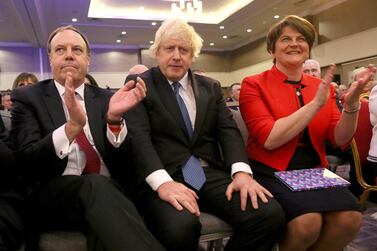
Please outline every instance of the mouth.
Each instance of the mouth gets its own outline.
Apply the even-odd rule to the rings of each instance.
[[[286,53],[289,55],[294,55],[301,54],[301,52],[299,51],[290,51]]]

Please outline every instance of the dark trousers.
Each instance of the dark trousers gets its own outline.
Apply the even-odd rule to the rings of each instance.
[[[147,229],[133,204],[123,193],[117,183],[108,178],[101,175],[92,174],[81,176],[63,176],[55,177],[46,184],[38,188],[33,197],[32,205],[33,203],[35,222],[38,227],[37,231],[56,230],[81,230],[88,235],[88,250],[100,250],[115,251],[134,250],[147,251],[164,250],[162,246]]]
[[[243,250],[247,251],[256,250],[266,250],[270,251],[278,240],[284,228],[285,222],[284,212],[278,203],[273,199],[269,199],[269,203],[265,204],[260,201],[258,210],[253,209],[249,199],[246,211],[241,211],[240,206],[240,197],[238,192],[233,193],[231,202],[226,199],[225,192],[231,181],[230,174],[210,167],[205,167],[206,183],[198,193],[199,199],[198,203],[201,211],[213,214],[228,222],[234,229],[234,234],[228,242],[225,250],[234,251]],[[165,247],[167,250],[176,251],[192,251],[197,250],[201,227],[198,217],[192,214],[187,210],[179,211],[174,208],[168,203],[161,200],[156,192],[149,189],[142,194],[138,203],[138,206],[145,218],[145,222],[150,230]],[[174,180],[184,183],[181,173],[173,176]]]
[[[14,198],[7,196],[2,196],[0,193],[0,251],[12,251],[16,250],[20,247],[24,240],[24,224],[22,215],[22,210],[24,207],[22,199]]]

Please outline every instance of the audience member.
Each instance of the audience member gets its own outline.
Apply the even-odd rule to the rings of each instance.
[[[10,92],[3,92],[1,98],[2,109],[6,111],[9,111],[11,108],[12,103],[11,98]]]
[[[303,69],[302,69],[304,73],[308,74],[314,77],[321,78],[321,71],[320,67],[319,62],[313,59],[307,59],[303,64]]]
[[[128,75],[132,75],[141,74],[149,69],[147,68],[149,67],[145,67],[147,66],[140,64],[138,64],[134,66],[129,69]]]
[[[38,82],[38,79],[34,74],[26,72],[23,72],[19,74],[14,81],[12,86],[12,90],[16,89],[16,88],[29,85],[34,84]]]
[[[99,87],[98,83],[96,81],[93,76],[88,73],[85,76],[84,84],[85,82],[85,84],[97,87]]]
[[[130,68],[127,76],[134,75],[136,76],[139,75],[148,70],[148,69],[145,65],[139,64],[138,64]],[[127,77],[125,81],[124,83],[128,82],[127,81]]]
[[[229,88],[229,93],[230,97],[226,100],[227,104],[227,106],[231,109],[239,111],[239,97],[240,93],[241,85],[240,83],[233,83]]]
[[[126,118],[132,138],[134,169],[138,176],[137,203],[149,228],[168,250],[192,251],[197,250],[201,227],[199,217],[201,210],[219,216],[234,227],[234,234],[227,243],[226,250],[271,250],[283,228],[284,218],[280,205],[273,199],[268,191],[254,180],[244,150],[244,146],[241,136],[229,110],[225,105],[219,81],[192,73],[190,67],[194,59],[199,55],[203,40],[186,22],[178,19],[164,21],[158,30],[150,50],[158,65],[140,75],[144,80],[148,89],[147,95],[143,102],[138,105],[128,113]]]
[[[370,120],[373,127],[373,131],[372,138],[370,143],[370,147],[367,159],[369,167],[364,169],[366,173],[365,175],[366,181],[367,179],[368,184],[375,184],[375,180],[377,176],[377,87],[375,86],[374,86],[370,94],[369,99],[369,104]]]
[[[88,250],[126,250],[131,247],[135,250],[163,250],[163,248],[147,229],[133,204],[126,197],[114,179],[120,179],[123,174],[124,165],[115,158],[117,153],[122,153],[125,146],[126,126],[122,119],[123,114],[145,97],[145,83],[139,78],[136,82],[130,81],[111,97],[111,92],[97,87],[85,85],[84,80],[89,65],[90,51],[88,39],[78,30],[70,25],[56,29],[50,34],[47,47],[53,76],[53,80],[45,80],[31,86],[15,89],[12,94],[13,105],[11,138],[25,165],[24,175],[33,186],[29,208],[35,229],[39,231],[49,230],[80,229],[86,233]]]
[[[15,160],[12,152],[5,143],[6,136],[4,132],[4,126],[0,118],[0,196],[0,250],[4,251],[9,250],[18,250],[24,241],[24,224],[23,217],[24,201],[20,187],[17,187],[15,168]]]
[[[284,208],[288,222],[286,230],[279,244],[279,250],[342,250],[346,244],[354,238],[360,227],[361,221],[360,205],[350,192],[345,188],[337,188],[302,191],[298,192],[292,191],[281,182],[273,176],[276,171],[313,168],[327,165],[324,143],[325,139],[329,140],[335,145],[345,145],[350,141],[356,129],[359,106],[358,96],[366,86],[366,78],[362,79],[355,83],[346,96],[342,115],[336,107],[334,91],[330,86],[336,66],[331,66],[323,80],[302,73],[302,64],[308,57],[315,38],[315,28],[306,20],[297,16],[291,15],[284,18],[270,29],[267,36],[267,50],[272,55],[274,64],[271,69],[260,74],[247,77],[243,80],[240,97],[240,106],[242,114],[249,131],[247,151],[253,165],[255,178],[259,180],[269,190]],[[371,75],[376,69],[372,67],[367,70],[367,76]]]

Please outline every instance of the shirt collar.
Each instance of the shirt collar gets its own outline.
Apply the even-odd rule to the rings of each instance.
[[[58,91],[60,96],[63,97],[65,92],[65,87],[59,83],[55,80],[54,81],[55,85]],[[84,100],[84,92],[85,84],[81,84],[80,86],[75,89],[75,92],[79,95],[82,100]]]
[[[188,89],[189,83],[188,72],[186,72],[186,73],[183,77],[183,78],[176,82],[179,82],[180,83],[182,88],[186,91]],[[169,84],[171,85],[175,82],[168,80]]]
[[[288,80],[288,77],[275,66],[277,65],[273,65],[272,69],[271,70],[274,75],[282,82],[286,82],[284,81]],[[305,86],[307,85],[306,83],[306,79],[307,79],[304,73],[303,75],[302,73],[301,78],[301,82],[300,84]]]

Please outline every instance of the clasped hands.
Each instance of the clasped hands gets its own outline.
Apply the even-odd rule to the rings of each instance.
[[[258,209],[258,196],[262,201],[264,203],[268,203],[267,197],[273,198],[271,193],[252,178],[250,174],[245,173],[241,172],[236,172],[238,173],[234,174],[233,180],[228,186],[225,195],[229,202],[232,198],[233,192],[239,192],[240,194],[241,205],[240,206],[242,211],[246,210],[247,200],[250,198],[252,205],[254,209]],[[175,181],[167,181],[161,185],[157,188],[157,192],[160,198],[161,199],[171,204],[175,208],[180,211],[186,209],[193,214],[200,216],[200,210],[197,201],[199,198],[195,191],[187,187],[183,184]]]

